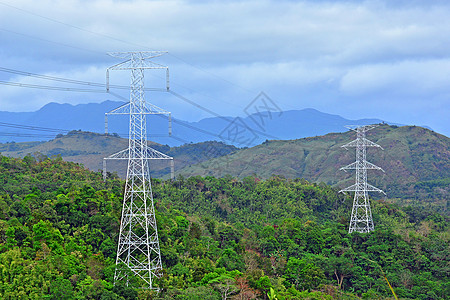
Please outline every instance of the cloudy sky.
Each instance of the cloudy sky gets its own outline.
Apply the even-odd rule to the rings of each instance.
[[[313,108],[352,119],[377,118],[404,124],[425,125],[450,137],[450,2],[429,0],[375,1],[284,1],[266,0],[238,1],[58,0],[0,0],[0,82],[0,111],[33,111],[50,102],[75,104],[119,99],[105,93],[63,91],[55,91],[5,85],[4,82],[89,89],[101,88],[74,85],[11,73],[15,70],[56,77],[100,83],[105,83],[105,68],[121,61],[105,54],[112,51],[165,50],[170,52],[154,61],[169,66],[172,90],[208,109],[223,115],[244,115],[243,109],[263,90],[282,110]],[[205,111],[163,92],[148,94],[148,101],[172,112],[174,116],[182,119],[193,120],[211,116]],[[146,86],[151,87],[163,86],[163,73],[155,71],[146,73]],[[113,71],[110,82],[127,86],[130,80],[127,71]],[[126,98],[126,92],[115,91]]]

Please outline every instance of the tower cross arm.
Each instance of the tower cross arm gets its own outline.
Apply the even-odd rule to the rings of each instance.
[[[339,191],[339,193],[352,192],[356,191],[360,191],[360,189],[358,185],[356,184],[354,184],[350,186]]]
[[[113,57],[124,59],[130,59],[134,56],[138,56],[141,59],[150,59],[158,57],[168,53],[168,51],[126,51],[124,52],[108,52],[107,54]]]
[[[107,68],[107,73],[110,70],[119,70],[142,69],[168,69],[168,67],[154,62],[150,61],[150,59],[161,56],[167,53],[167,51],[150,51],[146,52],[115,52],[107,53],[111,56],[120,58],[126,60]]]
[[[339,193],[352,192],[359,192],[363,191],[372,192],[378,192],[383,194],[386,195],[384,191],[373,186],[369,184],[366,184],[364,189],[361,189],[361,186],[357,184],[353,184],[355,185],[352,185],[339,191]]]
[[[148,147],[146,153],[146,159],[172,159],[174,158],[167,155],[152,148]]]
[[[152,114],[157,114],[170,115],[171,113],[155,105],[149,103],[145,103],[141,111],[135,114],[147,114],[145,115]],[[130,102],[128,102],[104,114],[107,115],[124,115],[131,114],[130,107]]]
[[[369,147],[375,147],[380,148],[383,150],[384,150],[381,146],[365,138],[361,138],[354,140],[346,144],[341,146],[341,147],[345,148],[354,147],[358,147],[362,146]]]
[[[130,154],[130,149],[128,148],[123,150],[122,150],[109,156],[104,158],[105,160],[114,159],[128,159]]]
[[[367,191],[378,192],[383,194],[386,195],[386,193],[382,190],[376,187],[369,184],[367,184],[366,189]]]
[[[154,62],[143,60],[139,61],[140,63],[139,65],[135,65],[135,61],[134,61],[130,59],[120,63],[108,68],[107,71],[112,70],[122,70],[143,69],[168,69],[168,67]]]
[[[375,124],[372,124],[368,125],[362,125],[364,126],[356,125],[346,125],[345,127],[356,132],[366,132],[371,130],[379,126],[380,125]]]
[[[367,161],[365,161],[358,163],[359,162],[354,162],[344,167],[341,167],[340,170],[344,170],[359,169],[371,169],[385,171],[380,167],[376,166],[376,165],[371,163]]]
[[[141,158],[144,159],[168,159],[172,161],[173,157],[169,156],[154,149],[148,146],[144,153],[144,157]],[[103,159],[110,160],[121,160],[123,159],[128,160],[130,157],[130,148],[127,148],[109,156]]]

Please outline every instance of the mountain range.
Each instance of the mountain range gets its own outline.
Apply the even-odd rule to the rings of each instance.
[[[172,147],[150,142],[152,148],[174,157],[176,176],[190,177],[195,175],[222,177],[229,175],[241,178],[252,176],[260,178],[268,178],[275,175],[293,179],[302,178],[315,183],[323,182],[340,189],[348,186],[354,183],[354,173],[341,171],[340,168],[349,164],[355,160],[355,148],[347,150],[340,147],[356,138],[354,130],[341,133],[330,133],[325,135],[291,140],[268,140],[254,147],[240,148],[215,141],[187,144],[177,147]],[[385,150],[368,148],[367,160],[383,168],[385,172],[368,170],[368,182],[384,190],[388,196],[372,194],[377,198],[395,198],[401,202],[419,201],[439,206],[448,211],[450,197],[450,138],[425,128],[414,126],[381,125],[367,133],[367,138],[382,146]],[[47,142],[32,142],[0,144],[0,152],[6,156],[22,157],[28,154],[60,155],[66,160],[81,163],[92,170],[101,170],[103,158],[126,148],[128,140],[117,136],[79,131],[72,131]],[[153,161],[151,165],[151,173],[153,177],[169,177],[170,168],[167,161]],[[125,161],[117,162],[109,161],[107,171],[116,173],[125,178],[126,165]]]
[[[279,112],[264,111],[246,115],[245,117],[226,117],[216,116],[193,122],[183,120],[175,116],[172,120],[172,136],[168,135],[168,120],[166,116],[149,116],[147,124],[149,139],[157,143],[172,146],[178,146],[188,143],[195,143],[214,140],[241,147],[249,147],[257,145],[267,140],[283,140],[322,135],[332,132],[346,132],[345,125],[361,125],[379,123],[384,121],[379,119],[369,119],[349,120],[337,115],[324,113],[310,108],[300,110],[294,110]],[[8,142],[43,141],[52,139],[59,133],[64,134],[73,130],[78,130],[101,133],[105,133],[105,113],[125,103],[110,100],[99,103],[81,104],[77,105],[50,103],[35,112],[0,112],[0,142]],[[108,122],[109,131],[125,138],[128,134],[128,118],[124,116],[110,116]]]

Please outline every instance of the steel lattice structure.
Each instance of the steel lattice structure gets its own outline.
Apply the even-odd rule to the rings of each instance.
[[[153,278],[161,276],[162,267],[160,250],[150,177],[149,160],[154,159],[170,159],[173,173],[173,158],[168,156],[149,147],[147,141],[146,114],[171,114],[155,106],[147,104],[144,97],[144,69],[167,69],[167,67],[152,62],[149,60],[166,52],[136,52],[110,53],[111,56],[126,59],[126,60],[107,69],[107,87],[109,83],[109,70],[131,70],[131,84],[130,101],[106,114],[122,114],[129,115],[129,147],[104,159],[104,176],[106,176],[106,159],[127,159],[128,163],[117,253],[115,274],[114,279],[115,283],[122,281],[130,285],[130,274],[134,274],[138,281],[138,286],[143,288],[156,289]]]
[[[383,169],[371,163],[366,160],[366,147],[375,147],[383,149],[381,146],[365,138],[365,133],[370,130],[378,126],[379,125],[366,125],[364,126],[345,126],[350,129],[356,131],[357,135],[357,139],[341,147],[347,148],[352,147],[356,147],[356,161],[346,166],[341,168],[341,170],[356,170],[356,182],[355,184],[340,191],[341,192],[355,192],[349,229],[349,233],[356,231],[360,233],[374,231],[374,227],[368,193],[372,191],[377,192],[384,193],[383,191],[367,183],[367,170],[371,169],[384,171]]]

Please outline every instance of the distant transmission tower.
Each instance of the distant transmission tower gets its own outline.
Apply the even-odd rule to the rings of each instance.
[[[126,60],[107,69],[107,88],[109,92],[109,70],[131,70],[131,84],[130,101],[106,114],[121,114],[129,115],[129,147],[104,159],[104,176],[106,176],[106,160],[127,159],[128,163],[117,253],[115,274],[114,279],[115,283],[123,280],[127,286],[130,282],[129,274],[133,274],[143,281],[138,283],[143,288],[156,289],[154,285],[154,278],[161,276],[162,266],[160,250],[150,177],[149,160],[154,159],[165,159],[170,160],[173,174],[173,158],[168,156],[149,147],[147,142],[146,119],[146,114],[166,114],[170,116],[170,113],[146,102],[144,96],[144,69],[167,69],[167,67],[152,62],[149,60],[162,55],[166,52],[132,52],[110,53],[111,56]],[[107,124],[105,128],[107,133]]]
[[[363,233],[374,230],[374,226],[372,216],[368,192],[373,191],[383,193],[383,191],[367,183],[367,170],[369,169],[384,170],[366,160],[366,147],[377,147],[383,149],[381,146],[365,138],[365,133],[370,130],[378,126],[379,125],[366,125],[364,126],[345,126],[350,129],[356,131],[357,135],[357,139],[343,146],[345,148],[352,147],[356,147],[356,161],[349,165],[341,168],[341,170],[348,170],[352,169],[356,170],[356,183],[353,185],[340,191],[341,192],[355,192],[349,229],[349,234],[355,231]]]

